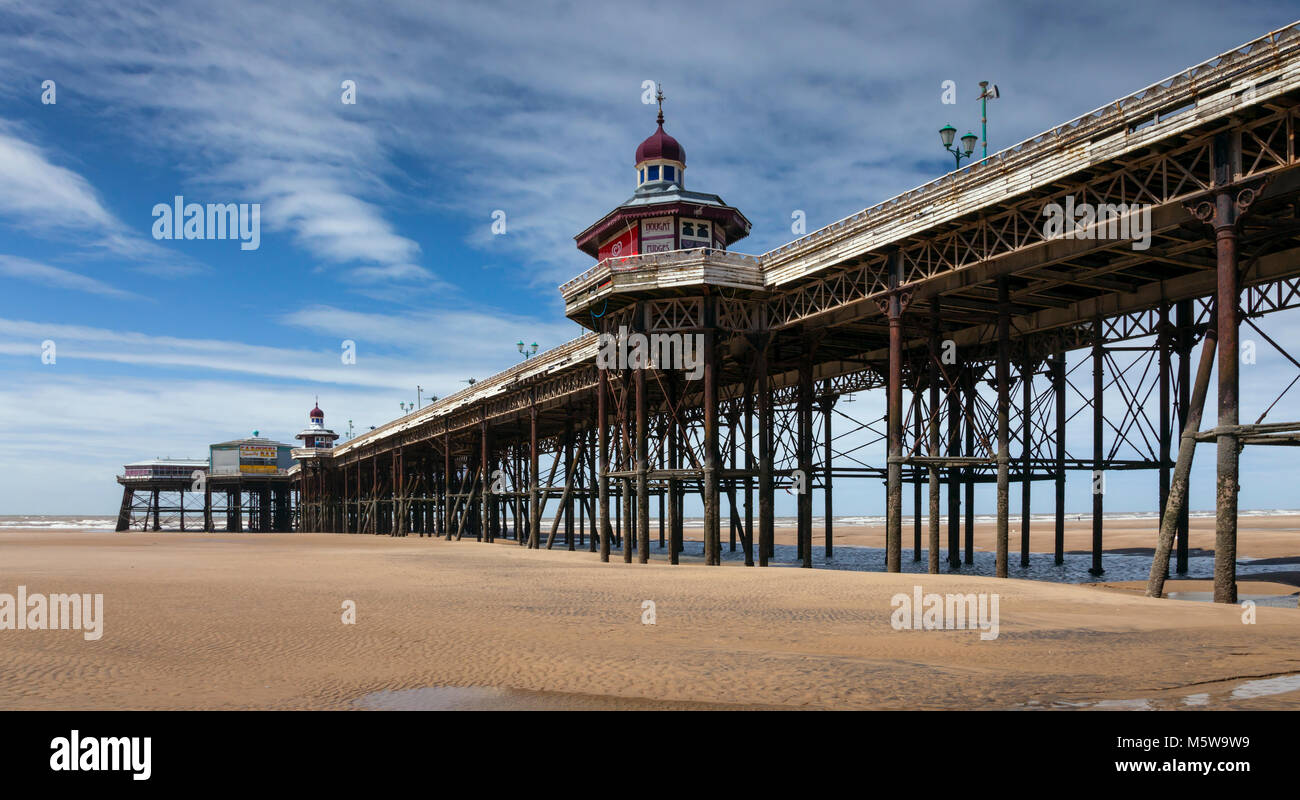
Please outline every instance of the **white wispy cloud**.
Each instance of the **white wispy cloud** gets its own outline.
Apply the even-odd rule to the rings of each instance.
[[[516,339],[538,342],[540,347],[550,348],[580,336],[584,330],[568,320],[551,321],[493,309],[456,308],[394,313],[366,313],[325,305],[315,305],[284,314],[284,324],[330,336],[346,336],[371,342],[389,351],[400,350],[415,356],[435,357],[444,362],[451,361],[465,368],[476,369],[479,376],[510,366]]]
[[[224,339],[160,335],[82,325],[0,318],[0,355],[29,357],[38,364],[43,341],[56,343],[56,366],[75,369],[79,361],[130,365],[133,375],[151,375],[154,380],[170,380],[172,370],[238,374],[258,378],[405,392],[420,384],[428,393],[451,394],[468,377],[482,378],[511,365],[517,358],[513,344],[517,337],[539,342],[543,349],[559,345],[581,333],[573,322],[550,323],[523,316],[470,308],[393,314],[355,312],[328,306],[313,306],[283,315],[284,324],[319,335],[317,349],[283,347]],[[343,363],[344,343],[355,356],[355,363]]]
[[[161,6],[125,0],[108,13],[85,13],[61,2],[9,6],[26,35],[8,38],[0,60],[7,73],[33,80],[57,70],[140,142],[141,152],[177,164],[195,189],[264,200],[264,219],[324,265],[343,267],[366,285],[456,283],[420,245],[408,217],[437,211],[461,223],[467,244],[516,261],[516,275],[545,293],[588,264],[570,238],[632,192],[632,148],[653,130],[653,107],[641,105],[642,81],[659,80],[668,94],[668,128],[689,150],[688,187],[719,193],[751,217],[755,231],[738,249],[759,253],[791,240],[790,213],[805,210],[811,230],[942,174],[950,167],[935,132],[944,123],[978,128],[977,79],[995,79],[1005,93],[990,109],[993,150],[1009,145],[1288,21],[1294,13],[1283,4],[1261,3],[1221,24],[1169,25],[1162,10],[1115,1],[1027,17],[1011,2],[986,4],[974,15],[960,3],[932,3],[882,14],[870,5],[746,3],[722,22],[701,23],[698,4],[665,0],[653,13],[674,23],[671,31],[638,31],[623,8],[599,3],[471,4],[386,3],[381,12],[342,2],[260,4],[176,2]],[[1103,35],[1079,36],[1080,19],[1114,18],[1128,21]],[[1203,21],[1219,14],[1217,4],[1189,2],[1180,17]],[[496,208],[508,212],[509,234],[491,237],[489,214]],[[958,106],[942,105],[940,82],[958,81]],[[357,105],[339,102],[344,78],[357,81]]]
[[[135,294],[115,287],[97,279],[47,264],[16,256],[0,254],[0,275],[27,281],[55,288],[68,289],[123,299],[138,298]]]
[[[0,318],[0,354],[39,357],[41,341],[50,340],[56,344],[57,362],[67,366],[81,361],[109,362],[137,367],[176,368],[232,373],[287,380],[389,389],[409,383],[416,375],[411,361],[399,357],[366,355],[364,349],[355,364],[343,364],[340,343],[332,343],[332,349],[310,350],[251,344],[229,340],[161,336],[132,331],[120,331],[87,326]],[[166,373],[160,373],[154,379],[166,379]]]
[[[25,374],[21,383],[7,382],[0,386],[0,417],[23,422],[9,427],[0,439],[0,462],[21,467],[10,470],[0,505],[0,513],[112,514],[120,500],[120,488],[113,479],[124,463],[137,459],[159,457],[206,457],[208,444],[249,435],[256,429],[262,435],[293,445],[293,435],[307,426],[307,413],[318,394],[329,425],[338,432],[345,433],[350,419],[358,433],[400,415],[399,401],[415,401],[414,393],[397,395],[367,387],[326,387],[286,380],[273,385],[215,378],[122,381],[112,376],[89,376],[59,370],[57,364]]]
[[[7,222],[24,232],[81,248],[83,253],[117,256],[148,272],[161,275],[192,274],[200,269],[192,259],[167,251],[141,233],[130,228],[106,207],[99,191],[80,173],[54,162],[50,153],[33,142],[34,134],[13,122],[0,119],[0,222]],[[96,292],[83,281],[80,287]],[[66,278],[63,285],[70,286]]]
[[[121,227],[117,219],[104,207],[98,194],[85,178],[73,170],[54,164],[40,148],[17,135],[17,126],[0,120],[0,215],[11,217],[25,225],[43,229],[84,229],[115,230]]]

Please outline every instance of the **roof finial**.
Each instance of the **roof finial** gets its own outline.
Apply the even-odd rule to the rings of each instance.
[[[662,107],[665,97],[663,93],[661,84],[656,84],[656,98],[658,105],[657,123],[661,126],[664,122]]]

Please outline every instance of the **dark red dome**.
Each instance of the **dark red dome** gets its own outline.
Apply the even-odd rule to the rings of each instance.
[[[672,137],[663,130],[661,122],[656,131],[639,145],[636,151],[635,163],[639,164],[646,160],[663,159],[685,163],[685,155],[684,148]]]
[[[317,404],[311,411],[309,417],[324,417],[323,412]]]

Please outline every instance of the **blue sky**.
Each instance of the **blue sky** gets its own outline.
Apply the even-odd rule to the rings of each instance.
[[[208,443],[259,431],[285,441],[300,429],[316,394],[332,427],[365,429],[393,418],[419,385],[439,396],[515,362],[517,338],[553,347],[580,333],[564,316],[556,285],[591,265],[571,237],[632,193],[634,148],[653,129],[654,107],[641,104],[643,80],[663,83],[668,130],[687,147],[689,188],[719,193],[753,221],[753,234],[734,249],[758,254],[789,241],[791,211],[804,210],[810,231],[924,182],[950,168],[934,133],[943,124],[977,127],[976,81],[991,78],[1005,95],[990,108],[991,150],[1010,145],[1293,20],[1294,3],[1213,3],[967,4],[679,3],[626,7],[603,3],[35,3],[0,0],[0,373],[1,513],[114,513],[118,497],[112,476],[127,459],[203,455]],[[179,194],[194,203],[261,203],[261,247],[243,252],[236,241],[155,241],[151,209]],[[1282,506],[1278,455],[1250,455],[1243,506]],[[1133,479],[1109,504],[1116,508],[1147,508],[1155,477]],[[871,487],[859,498],[837,496],[846,514],[878,511],[883,494]],[[940,104],[941,81],[957,81],[958,106]],[[340,342],[357,342],[357,364],[340,363]],[[506,212],[507,234],[491,235],[492,211]],[[343,80],[356,81],[356,104],[340,102]],[[57,345],[57,363],[41,364],[40,343]],[[56,81],[57,103],[41,104],[45,80]],[[1071,487],[1072,505],[1086,507],[1086,489]]]

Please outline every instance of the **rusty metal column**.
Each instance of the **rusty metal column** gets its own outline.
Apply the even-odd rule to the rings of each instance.
[[[1104,422],[1104,354],[1102,321],[1099,317],[1094,320],[1094,330],[1092,350],[1093,368],[1093,459],[1092,486],[1092,565],[1088,571],[1094,576],[1104,574],[1102,564],[1104,497],[1105,476],[1103,470],[1104,448],[1103,426]]]
[[[668,547],[670,564],[677,565],[680,561],[680,554],[683,548],[681,523],[679,512],[680,479],[675,475],[681,464],[678,433],[679,429],[678,416],[681,412],[677,385],[676,372],[669,371],[665,376],[666,412],[668,419],[666,442],[668,466],[670,477],[666,480],[667,491],[666,512],[668,516]]]
[[[1178,394],[1178,431],[1186,431],[1191,393],[1191,373],[1190,368],[1192,348],[1193,305],[1191,300],[1178,301],[1176,308],[1176,323],[1178,330],[1179,363]],[[1177,526],[1176,563],[1176,571],[1181,574],[1188,572],[1189,528],[1189,504],[1184,503],[1181,507]]]
[[[745,395],[743,403],[743,414],[744,418],[743,433],[745,439],[744,454],[746,474],[744,481],[745,526],[744,551],[745,566],[754,566],[754,521],[753,494],[754,486],[753,473],[756,467],[756,462],[753,444],[753,417],[755,412],[754,395],[755,383],[752,374],[745,386]]]
[[[523,545],[525,524],[523,518],[523,514],[525,507],[522,497],[523,462],[521,449],[523,437],[523,427],[522,424],[511,454],[512,476],[511,486],[512,496],[514,536],[517,545]]]
[[[481,503],[483,520],[482,524],[483,534],[481,539],[490,543],[495,540],[495,520],[493,492],[493,464],[487,424],[485,418],[480,421],[481,435],[482,491]]]
[[[1171,447],[1172,443],[1171,414],[1172,409],[1171,388],[1171,348],[1173,338],[1169,320],[1169,303],[1162,303],[1159,309],[1159,321],[1157,334],[1159,383],[1159,472],[1158,487],[1159,507],[1162,525],[1170,489],[1171,471]]]
[[[828,560],[833,557],[833,487],[832,414],[835,398],[830,394],[831,388],[830,381],[828,378],[824,383],[825,394],[822,399],[821,404],[823,419],[823,450],[824,466],[823,477],[824,511],[824,557]]]
[[[918,471],[914,464],[911,471],[913,494],[913,561],[920,561],[923,547],[922,542],[922,524],[923,516],[921,512],[923,491]],[[923,440],[920,404],[921,393],[915,390],[911,392],[913,417],[913,441],[919,444]]]
[[[1000,275],[997,280],[998,311],[997,322],[997,357],[995,370],[997,387],[997,447],[996,464],[997,472],[996,495],[996,576],[1004,578],[1008,576],[1009,510],[1009,460],[1010,308],[1008,278]]]
[[[406,478],[404,449],[399,446],[394,451],[393,465],[394,469],[393,489],[394,493],[394,514],[393,535],[403,537],[409,534],[410,503]]]
[[[587,452],[588,460],[588,472],[584,479],[588,482],[587,493],[588,525],[590,529],[587,536],[587,547],[590,553],[598,552],[599,541],[602,537],[599,529],[598,494],[599,477],[597,452],[600,440],[594,427],[584,438],[584,447],[589,448]]]
[[[1221,191],[1215,195],[1215,232],[1217,263],[1216,311],[1218,342],[1218,408],[1216,450],[1216,470],[1217,474],[1215,540],[1214,603],[1235,603],[1237,599],[1236,574],[1237,526],[1239,480],[1239,438],[1236,428],[1239,423],[1239,303],[1240,283],[1237,262],[1236,210],[1232,193]],[[1224,146],[1216,141],[1216,156]],[[1228,173],[1227,169],[1219,170],[1216,163],[1216,173]]]
[[[660,550],[664,550],[666,543],[666,486],[662,484],[657,494],[658,502],[658,546]],[[658,465],[661,470],[667,468],[665,448],[668,432],[668,424],[661,418],[658,435],[660,445],[658,457]]]
[[[1032,427],[1031,422],[1033,377],[1036,366],[1027,354],[1022,363],[1022,438],[1021,470],[1022,474],[1021,497],[1021,548],[1020,567],[1025,568],[1029,567],[1032,475]]]
[[[974,510],[974,499],[975,471],[973,467],[968,467],[963,470],[965,511],[964,520],[964,564],[973,566]],[[976,391],[973,365],[968,364],[963,371],[964,410],[965,428],[964,454],[973,458],[975,452],[974,419],[974,407]]]
[[[574,458],[574,448],[572,414],[566,416],[564,439],[565,477],[568,494],[563,509],[557,509],[557,513],[562,510],[565,516],[565,535],[566,543],[568,551],[575,551],[576,545],[574,508],[578,472],[578,468]]]
[[[623,369],[621,379],[621,394],[623,401],[619,408],[620,450],[619,469],[625,476],[619,478],[621,515],[620,520],[622,527],[620,538],[624,563],[631,563],[634,549],[636,545],[636,525],[635,484],[632,478],[626,477],[629,473],[635,472],[636,464],[635,445],[635,419],[629,419],[635,413],[633,395],[634,388],[633,373],[642,370]]]
[[[755,366],[758,406],[759,440],[759,478],[758,482],[759,500],[759,567],[766,567],[774,547],[774,491],[773,468],[773,401],[768,372],[768,348],[770,344],[770,334],[765,334],[756,347]]]
[[[961,508],[960,478],[961,469],[949,465],[947,470],[948,560],[949,568],[957,571],[961,566],[960,520]],[[945,390],[947,397],[948,429],[947,446],[946,450],[949,457],[961,456],[961,425],[960,370],[953,364],[953,372],[945,382]]]
[[[901,324],[902,299],[897,288],[901,280],[902,252],[893,255],[889,281],[891,291],[888,297],[889,355],[887,393],[888,456],[886,489],[887,495],[886,556],[887,572],[901,572],[901,547],[902,443],[902,378],[903,336]]]
[[[452,493],[452,474],[453,466],[449,431],[444,431],[443,440],[444,459],[443,480],[443,512],[441,516],[442,526],[439,531],[449,539],[452,534],[452,516],[454,512]]]
[[[736,506],[737,500],[736,481],[734,475],[726,480],[729,502],[729,552],[735,552],[737,535],[740,517]],[[738,412],[732,410],[727,415],[727,421],[729,432],[727,463],[729,469],[734,472],[737,468],[737,444],[739,417]]]
[[[932,460],[927,467],[928,485],[928,513],[927,517],[928,537],[928,572],[936,575],[940,570],[940,497],[939,468],[936,462],[940,457],[939,407],[940,403],[939,352],[939,317],[941,310],[939,296],[931,298],[927,378],[927,454]]]
[[[638,563],[644,564],[649,562],[650,534],[649,464],[648,435],[648,396],[646,376],[649,364],[642,364],[640,368],[634,370],[635,392],[635,444],[636,448],[637,556]],[[637,309],[638,316],[637,331],[644,330],[644,307],[640,306]]]
[[[540,531],[541,519],[538,438],[538,413],[535,394],[529,408],[529,439],[530,443],[529,462],[529,529],[528,548],[537,550],[540,546]]]
[[[203,479],[204,493],[204,525],[203,530],[206,532],[214,532],[215,529],[212,512],[212,490],[206,474]],[[118,530],[125,530],[124,526]],[[121,525],[120,519],[118,524]]]
[[[1065,496],[1065,448],[1066,408],[1066,356],[1064,351],[1057,353],[1050,363],[1050,372],[1054,395],[1055,409],[1055,468],[1056,472],[1054,481],[1055,499],[1054,563],[1058,566],[1064,564]]]
[[[719,367],[715,328],[715,297],[704,297],[705,328],[703,333],[704,341],[704,371],[703,404],[705,457],[704,462],[704,519],[705,557],[707,565],[720,565],[720,504],[718,467],[719,461],[719,441],[718,418]]]
[[[813,390],[811,350],[806,332],[798,371],[797,418],[797,456],[798,468],[801,473],[800,491],[797,497],[797,527],[798,557],[803,568],[812,568],[812,497],[811,493],[812,475],[812,394]]]
[[[607,406],[608,384],[608,370],[598,366],[597,397],[597,459],[598,463],[597,486],[599,546],[600,558],[601,562],[608,562],[610,558],[611,544],[611,532],[608,487],[608,471],[609,431]]]
[[[468,443],[470,449],[467,458],[467,485],[466,510],[469,532],[474,534],[476,541],[481,541],[482,524],[479,499],[479,482],[484,466],[481,462],[481,453],[473,447],[472,437]]]
[[[1161,598],[1169,569],[1169,560],[1177,530],[1178,519],[1169,517],[1170,505],[1175,509],[1187,507],[1188,483],[1206,396],[1215,361],[1217,340],[1215,328],[1212,324],[1206,331],[1202,345],[1195,383],[1191,391],[1185,426],[1180,435],[1180,444],[1177,460],[1171,481],[1169,504],[1163,511],[1161,526],[1149,574],[1146,596]]]

